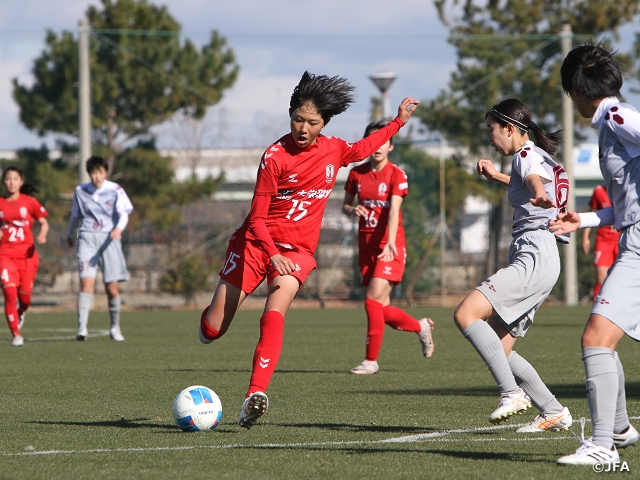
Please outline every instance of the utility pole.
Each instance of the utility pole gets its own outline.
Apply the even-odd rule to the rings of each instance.
[[[575,186],[573,170],[574,130],[574,118],[572,100],[562,91],[563,123],[564,140],[563,151],[563,163],[568,177],[569,185],[569,190],[567,202],[567,209],[575,212]],[[577,271],[577,254],[576,245],[577,232],[570,243],[565,246],[564,266],[565,282],[565,304],[572,306],[578,304]],[[571,49],[572,43],[572,32],[570,24],[563,25],[561,33],[563,58],[567,56]]]
[[[79,47],[79,81],[78,88],[79,122],[79,180],[80,184],[89,182],[89,176],[85,168],[85,164],[87,160],[91,155],[91,117],[90,94],[90,72],[89,49],[89,28],[87,20],[84,19],[79,22],[79,39],[78,43]]]
[[[440,262],[441,284],[441,296],[443,306],[446,293],[446,236],[447,230],[445,208],[445,148],[446,142],[443,136],[441,136],[439,142],[439,177],[440,181],[439,194],[440,212],[439,212],[440,238]]]

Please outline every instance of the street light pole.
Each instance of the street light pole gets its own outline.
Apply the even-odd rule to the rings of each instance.
[[[563,156],[564,167],[568,177],[569,189],[567,203],[567,209],[571,211],[575,211],[575,193],[574,189],[575,185],[573,172],[574,120],[573,106],[570,98],[563,92],[562,100],[563,114],[563,131],[564,135]],[[565,279],[565,303],[570,306],[578,304],[577,271],[577,262],[576,237],[569,244],[565,245],[564,269]],[[561,34],[562,42],[562,52],[563,58],[567,56],[571,49],[572,39],[573,34],[570,25],[563,25]]]
[[[391,111],[389,98],[388,94],[388,90],[391,85],[397,77],[395,73],[391,72],[381,72],[374,74],[370,75],[369,78],[376,86],[379,90],[381,94],[382,98],[383,110],[383,118],[391,118]]]

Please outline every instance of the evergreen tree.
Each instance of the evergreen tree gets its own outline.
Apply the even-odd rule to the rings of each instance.
[[[436,5],[443,23],[449,27],[451,34],[449,42],[456,47],[458,59],[456,71],[452,73],[448,90],[441,92],[435,99],[423,103],[418,113],[422,121],[430,130],[443,133],[447,138],[466,146],[475,151],[486,144],[483,121],[486,111],[494,104],[503,99],[513,97],[520,99],[531,111],[536,122],[545,130],[553,130],[560,124],[562,93],[559,71],[562,59],[560,39],[557,35],[565,23],[572,26],[575,46],[590,37],[596,38],[605,33],[616,35],[617,29],[640,12],[640,0],[621,0],[614,2],[603,2],[599,0],[572,0],[560,2],[553,0],[437,0]],[[460,12],[459,18],[448,18],[449,12]],[[625,65],[628,59],[620,57]]]
[[[177,112],[196,118],[202,118],[207,107],[220,101],[223,92],[235,82],[239,70],[233,51],[227,46],[225,38],[216,31],[211,32],[209,43],[198,49],[190,40],[180,41],[180,26],[164,6],[157,6],[145,0],[101,0],[101,7],[90,6],[85,14],[92,32],[90,44],[92,123],[92,143],[106,146],[110,167],[132,142],[152,138],[151,128],[169,119]],[[78,77],[78,43],[69,30],[58,35],[50,30],[46,36],[46,46],[41,56],[35,60],[32,71],[35,78],[32,85],[23,85],[13,78],[13,96],[20,109],[20,119],[25,126],[41,135],[51,133],[65,135],[77,135],[78,123],[77,81]]]

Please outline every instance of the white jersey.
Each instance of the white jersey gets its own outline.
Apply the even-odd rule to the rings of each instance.
[[[97,189],[91,182],[77,186],[74,193],[71,217],[66,234],[70,237],[78,221],[81,220],[80,232],[94,232],[109,233],[117,227],[123,230],[128,220],[128,215],[134,210],[129,198],[123,188],[113,182],[107,180]]]
[[[632,106],[622,103],[615,97],[608,97],[601,101],[591,121],[591,126],[598,131],[598,135],[600,166],[605,182],[606,189],[613,206],[614,216],[613,226],[619,231],[640,221],[640,207],[638,191],[640,184],[640,113]]]
[[[531,141],[527,141],[519,151],[513,156],[510,182],[508,188],[508,199],[510,204],[514,209],[512,235],[515,237],[526,231],[531,231],[541,229],[548,229],[549,221],[557,218],[558,214],[566,212],[569,188],[568,177],[564,169],[550,157],[548,153],[538,147]],[[532,205],[530,201],[532,194],[524,182],[529,174],[536,174],[542,179],[547,197],[553,200],[558,207],[546,209]],[[557,237],[558,242],[569,243],[569,235],[562,235]]]

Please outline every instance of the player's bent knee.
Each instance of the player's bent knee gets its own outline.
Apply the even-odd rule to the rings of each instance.
[[[201,315],[200,324],[200,329],[202,334],[206,339],[211,341],[216,340],[223,336],[227,330],[223,329],[219,330],[215,329],[208,324],[206,320],[207,314],[209,310],[209,305],[203,311]]]

